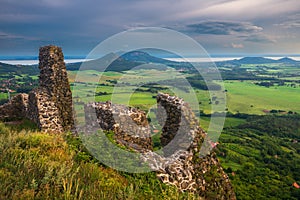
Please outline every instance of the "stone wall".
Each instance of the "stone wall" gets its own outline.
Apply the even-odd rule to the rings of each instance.
[[[61,47],[49,46],[41,47],[39,55],[39,67],[40,71],[39,82],[39,87],[30,92],[29,95],[25,94],[21,94],[16,96],[8,103],[0,107],[0,119],[11,118],[27,118],[36,123],[41,130],[47,132],[60,133],[64,131],[68,131],[72,129],[74,125],[72,102],[72,95],[67,75],[66,67],[64,62],[64,58]]]
[[[105,130],[114,132],[114,137],[116,142],[136,151],[141,152],[141,158],[144,162],[148,163],[151,169],[157,173],[157,177],[164,183],[176,186],[181,191],[186,191],[196,193],[205,199],[236,199],[234,192],[228,177],[222,168],[214,152],[211,152],[204,156],[200,157],[200,150],[203,144],[209,147],[211,144],[209,140],[204,140],[207,135],[199,126],[199,123],[192,110],[189,106],[183,99],[165,94],[157,94],[157,106],[158,104],[157,117],[159,123],[163,126],[161,138],[161,143],[163,147],[163,155],[157,153],[152,151],[153,148],[149,126],[144,112],[137,109],[128,107],[121,105],[112,105],[111,102],[99,103],[92,103],[85,105],[85,119],[87,128],[93,129],[98,127]]]
[[[40,71],[39,82],[39,86],[43,91],[48,90],[49,100],[54,103],[58,110],[58,115],[59,119],[64,131],[67,131],[72,129],[74,125],[73,113],[72,104],[72,94],[69,83],[66,68],[64,61],[64,57],[61,47],[51,46],[40,47],[39,58],[39,67]]]
[[[154,152],[148,152],[142,156],[144,161],[148,163],[153,170],[157,172],[157,176],[166,184],[174,185],[182,191],[187,191],[196,193],[205,199],[236,199],[234,191],[227,175],[222,168],[214,152],[210,152],[204,156],[200,156],[200,150],[203,145],[207,146],[210,151],[211,144],[209,140],[204,144],[204,140],[207,135],[198,125],[198,121],[188,104],[184,102],[184,100],[177,97],[166,94],[158,94],[157,98],[158,108],[157,117],[163,126],[161,138],[161,142],[163,145],[164,156],[159,155]]]
[[[100,103],[94,103],[86,104],[84,108],[85,112],[85,119],[87,127],[95,127],[99,125],[103,131],[114,131],[114,138],[116,142],[129,148],[140,152],[144,152],[153,149],[153,146],[150,131],[149,125],[147,120],[145,112],[135,108],[129,107],[122,105],[115,105],[110,102]]]
[[[30,92],[28,102],[28,106],[27,117],[37,124],[39,128],[46,132],[55,133],[59,133],[64,131],[61,120],[59,117],[59,111],[55,103],[55,102],[52,101],[47,89],[45,88],[39,88]]]
[[[176,151],[180,149],[188,149],[194,137],[194,131],[197,127],[199,123],[191,109],[188,104],[184,102],[184,100],[178,97],[160,93],[157,96],[157,118],[159,123],[163,126],[162,131],[161,138],[160,138],[162,146],[164,146],[164,150],[165,156],[172,155]]]
[[[21,118],[25,118],[27,115],[28,97],[28,95],[26,94],[19,94],[15,96],[9,102],[1,106],[0,107],[0,120],[5,120]]]

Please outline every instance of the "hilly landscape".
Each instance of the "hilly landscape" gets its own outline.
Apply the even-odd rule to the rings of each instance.
[[[299,0],[264,0],[260,1],[246,0],[164,0],[160,1],[146,0],[127,1],[121,0],[95,0],[83,1],[61,0],[23,1],[5,0],[1,2],[0,22],[0,200],[176,200],[300,200],[300,5]]]
[[[258,57],[247,57],[237,60],[218,62],[216,64],[223,78],[227,100],[225,125],[215,150],[223,168],[229,176],[238,199],[300,199],[300,142],[300,114],[299,102],[300,98],[300,63],[289,58],[275,60]],[[174,187],[167,186],[155,179],[154,173],[140,174],[130,174],[119,172],[101,165],[82,144],[79,138],[69,133],[60,136],[42,133],[37,131],[36,126],[29,121],[17,119],[9,119],[0,123],[1,143],[0,175],[2,192],[0,194],[1,199],[9,198],[26,199],[43,199],[49,195],[50,199],[97,199],[160,199],[197,199],[197,197],[187,193],[178,193]],[[202,77],[194,74],[195,70],[191,64],[182,62],[176,62],[154,57],[144,52],[130,52],[119,57],[114,54],[110,54],[97,60],[89,61],[78,72],[81,63],[67,64],[69,80],[73,89],[77,91],[77,96],[72,96],[75,102],[89,102],[93,100],[104,102],[112,98],[113,93],[118,96],[113,90],[120,79],[127,88],[127,92],[136,87],[134,80],[144,77],[155,78],[158,83],[146,82],[132,93],[129,104],[147,112],[155,102],[155,97],[158,92],[173,93],[165,86],[167,82],[176,81],[176,70],[180,69],[180,76],[186,77],[196,94],[199,101],[200,117],[200,126],[207,130],[209,126],[212,114],[211,105],[216,105],[223,100],[211,97]],[[9,95],[13,96],[18,93],[27,92],[38,86],[38,75],[37,66],[18,66],[1,63],[0,68],[1,72],[0,81],[3,89],[0,95],[2,104],[7,102],[9,89]],[[160,133],[153,135],[154,148],[158,149],[162,146],[159,141]],[[161,76],[161,71],[166,71],[170,74],[174,74],[175,79],[171,80]],[[142,64],[152,64],[146,69],[131,69]],[[95,97],[91,96],[91,85],[96,84]],[[197,66],[203,69],[209,69],[209,65],[202,63]],[[215,84],[218,91],[219,81],[213,81],[208,84]],[[124,75],[128,79],[121,79]]]

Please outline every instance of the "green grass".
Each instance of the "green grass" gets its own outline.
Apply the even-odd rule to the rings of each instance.
[[[237,126],[246,122],[246,121],[247,120],[238,118],[230,117],[226,117],[225,121],[224,128],[233,127]]]
[[[30,77],[34,80],[38,80],[40,78],[37,76],[28,76]]]
[[[234,113],[238,112],[242,113],[255,114],[264,114],[263,110],[273,110],[271,109],[290,111],[300,112],[300,88],[293,88],[285,86],[266,88],[267,87],[258,86],[248,81],[241,82],[237,81],[225,81],[225,87],[228,91],[227,96],[227,103],[229,111]]]
[[[256,158],[260,157],[260,151],[256,149],[245,146],[240,145],[240,144],[231,143],[227,143],[223,145],[227,146],[226,147],[226,148],[245,156],[250,157],[256,157]]]
[[[234,171],[240,170],[242,169],[242,165],[235,162],[233,162],[229,160],[225,160],[224,158],[220,157],[219,158],[219,159],[223,168],[226,169],[230,168]]]
[[[11,130],[11,128],[0,122],[0,150],[1,154],[0,159],[0,199],[64,199],[68,200],[81,199],[160,199],[199,199],[191,194],[177,192],[175,187],[168,186],[160,182],[156,177],[155,173],[133,174],[119,172],[101,165],[96,160],[92,159],[81,144],[79,139],[69,134],[62,135],[56,134],[46,134],[41,132],[29,131],[25,129],[21,131]]]
[[[292,77],[283,77],[279,79],[285,80],[289,80],[296,81],[300,80],[300,76],[296,76]]]
[[[8,98],[7,93],[2,93],[1,91],[0,95],[0,99],[7,99]]]
[[[68,75],[70,82],[79,81],[89,83],[93,83],[106,82],[106,80],[112,80],[119,79],[122,75],[122,73],[114,72],[101,72],[93,70],[86,70],[82,71],[68,71]]]
[[[224,129],[220,137],[220,143],[217,148],[218,157],[221,161],[221,165],[228,174],[234,187],[238,199],[299,199],[300,191],[291,185],[295,182],[299,183],[299,150],[300,146],[293,138],[299,139],[299,115],[286,115],[284,116],[268,115],[266,116],[249,116],[245,123],[238,127],[229,127]]]
[[[226,117],[225,120],[224,124],[224,128],[233,127],[237,126],[246,122],[246,121],[247,120],[238,118],[230,117]],[[209,126],[210,122],[210,117],[200,116],[200,126],[205,130],[207,130]]]

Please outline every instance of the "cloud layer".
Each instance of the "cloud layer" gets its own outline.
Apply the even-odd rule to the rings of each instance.
[[[300,4],[298,0],[262,0],[258,1],[248,0],[169,0],[84,0],[27,0],[23,1],[15,0],[0,0],[1,4],[0,11],[0,54],[35,54],[39,46],[51,43],[62,46],[67,54],[86,54],[98,43],[110,36],[131,27],[146,26],[168,27],[190,35],[205,47],[209,53],[219,53],[224,51],[231,53],[258,53],[262,52],[279,53],[298,53],[300,44],[299,40],[300,32]]]
[[[201,34],[225,35],[242,34],[246,34],[258,32],[262,31],[263,29],[262,27],[256,26],[250,23],[246,22],[236,22],[216,21],[204,21],[194,24],[190,24],[186,26],[188,32],[196,33]]]

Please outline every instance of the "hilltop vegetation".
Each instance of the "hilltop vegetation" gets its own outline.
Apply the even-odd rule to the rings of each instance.
[[[92,158],[82,145],[79,139],[69,134],[62,135],[41,133],[36,131],[31,123],[26,121],[21,124],[10,126],[0,123],[0,150],[1,154],[0,161],[0,199],[66,199],[70,200],[79,199],[160,199],[198,199],[190,194],[179,193],[176,188],[161,183],[156,177],[155,173],[137,174],[131,174],[118,172],[110,168],[105,167]]]

